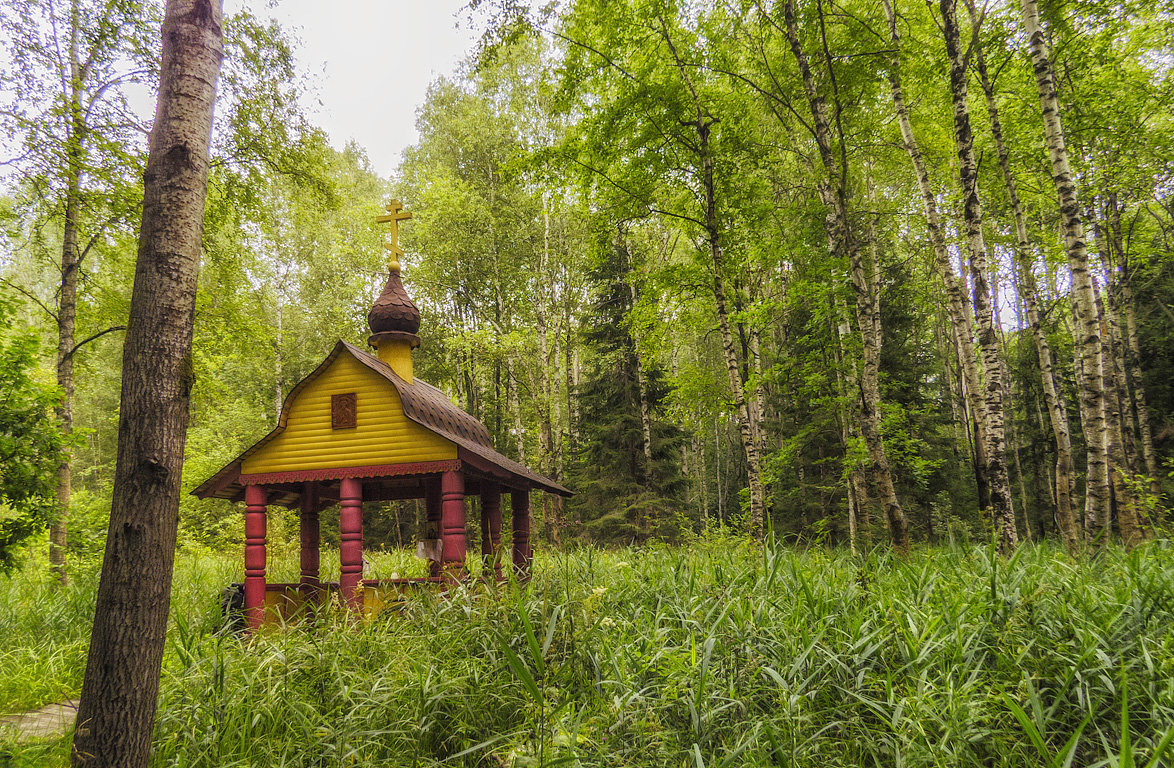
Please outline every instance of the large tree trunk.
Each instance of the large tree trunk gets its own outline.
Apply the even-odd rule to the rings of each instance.
[[[1078,388],[1080,393],[1087,456],[1085,518],[1085,531],[1092,536],[1109,516],[1109,486],[1100,335],[1084,230],[1075,184],[1068,160],[1053,71],[1040,21],[1036,0],[1022,0],[1022,14],[1039,95],[1045,136],[1058,200],[1072,282],[1071,297],[1076,319],[1074,338],[1082,362]]]
[[[1003,401],[1002,366],[987,265],[987,254],[982,225],[983,214],[978,192],[978,169],[973,148],[973,138],[967,102],[968,87],[965,56],[959,45],[959,32],[954,0],[941,0],[940,6],[946,47],[949,60],[954,129],[963,199],[963,211],[973,293],[973,306],[978,325],[978,335],[984,363],[987,445],[989,449],[987,461],[992,518],[998,535],[1000,552],[1008,553],[1018,543],[1006,457]]]
[[[222,51],[220,0],[167,0],[162,30],[162,58],[155,124],[150,137],[139,248],[124,354],[118,449],[111,516],[72,753],[72,765],[143,768],[148,762],[170,599],[183,457],[193,376],[191,351],[192,329],[199,264],[213,107]]]
[[[869,453],[874,486],[885,513],[894,547],[902,552],[908,552],[909,538],[907,521],[896,494],[880,428],[881,402],[879,390],[880,320],[871,292],[880,286],[870,286],[867,272],[857,244],[853,238],[847,210],[846,161],[842,135],[839,142],[840,158],[836,159],[825,99],[819,92],[807,58],[800,44],[792,0],[786,0],[782,5],[786,33],[790,47],[797,63],[813,119],[812,127],[825,172],[825,179],[820,185],[820,192],[826,211],[825,221],[830,255],[835,259],[847,256],[851,280],[856,300],[856,318],[862,340],[863,360],[861,376],[861,432]],[[830,62],[824,57],[830,79],[834,79]]]
[[[1070,432],[1066,404],[1056,385],[1052,352],[1040,318],[1038,306],[1038,291],[1032,266],[1032,248],[1028,237],[1025,217],[1004,139],[999,111],[981,47],[975,46],[975,61],[986,100],[1002,176],[1012,210],[1016,235],[1015,253],[1019,278],[1017,294],[1022,304],[1039,359],[1041,381],[1057,456],[1055,469],[1057,521],[1067,549],[1075,554],[1079,540],[1072,509],[1073,462]]]

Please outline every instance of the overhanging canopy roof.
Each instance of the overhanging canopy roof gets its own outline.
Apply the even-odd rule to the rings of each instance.
[[[254,454],[285,430],[291,404],[306,386],[325,371],[342,354],[347,354],[380,376],[396,389],[401,401],[404,414],[408,419],[454,443],[457,447],[460,461],[507,486],[519,489],[536,488],[563,496],[573,495],[570,490],[497,452],[487,429],[476,419],[458,408],[438,389],[416,378],[410,383],[401,378],[390,366],[374,356],[344,341],[339,341],[321,364],[293,388],[285,399],[277,425],[271,432],[193,490],[192,494],[200,498],[240,499],[248,476],[242,479],[241,466],[243,461]]]

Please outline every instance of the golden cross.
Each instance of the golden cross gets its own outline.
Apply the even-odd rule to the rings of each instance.
[[[412,215],[409,211],[403,210],[403,205],[401,201],[394,199],[385,208],[389,214],[377,216],[375,220],[378,224],[391,223],[390,239],[384,241],[384,248],[391,252],[391,257],[388,264],[389,270],[398,274],[400,270],[399,258],[405,254],[398,244],[398,230],[400,221],[410,219]]]

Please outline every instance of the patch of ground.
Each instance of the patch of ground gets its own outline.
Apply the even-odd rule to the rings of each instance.
[[[0,731],[17,732],[16,741],[21,742],[47,740],[59,737],[72,725],[76,717],[78,700],[70,700],[56,703],[16,715],[0,718]]]

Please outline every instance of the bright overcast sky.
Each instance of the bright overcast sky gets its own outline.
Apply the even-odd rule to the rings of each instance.
[[[258,16],[272,16],[301,40],[297,53],[303,70],[311,75],[317,90],[317,100],[304,105],[312,120],[329,134],[334,145],[340,148],[352,138],[367,151],[376,172],[389,177],[399,163],[403,149],[416,142],[415,113],[424,100],[428,85],[439,76],[452,73],[471,49],[478,35],[468,28],[468,14],[460,11],[468,0],[282,0],[269,7],[261,0],[245,0]],[[226,0],[225,13],[239,9],[241,0]]]

